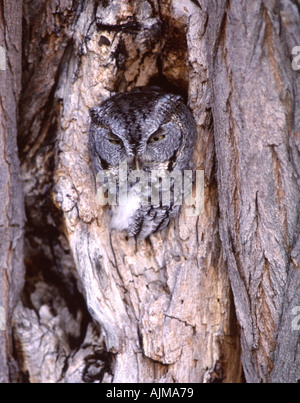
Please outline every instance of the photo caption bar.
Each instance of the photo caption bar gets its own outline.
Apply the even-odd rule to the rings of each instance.
[[[159,400],[165,398],[188,398],[190,399],[194,397],[194,387],[181,385],[177,386],[164,386],[142,385],[138,385],[134,384],[134,387],[130,387],[126,383],[126,385],[121,384],[115,387],[106,387],[105,397],[106,399],[117,398],[129,398],[135,401],[143,399],[152,399]]]

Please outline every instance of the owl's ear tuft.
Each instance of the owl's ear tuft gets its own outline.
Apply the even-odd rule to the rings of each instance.
[[[96,124],[100,122],[99,115],[99,107],[94,107],[92,108],[91,108],[89,112],[90,112],[90,116],[92,120],[92,122]]]

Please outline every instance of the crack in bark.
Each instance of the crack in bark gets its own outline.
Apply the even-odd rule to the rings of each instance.
[[[193,329],[193,333],[195,336],[196,330],[196,326],[189,323],[188,322],[177,317],[175,317],[171,315],[165,313],[164,316],[169,318],[172,319],[179,321],[179,322],[184,324],[185,326],[190,327]]]

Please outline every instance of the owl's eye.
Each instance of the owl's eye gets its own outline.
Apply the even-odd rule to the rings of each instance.
[[[117,146],[121,146],[123,143],[121,139],[114,135],[110,135],[110,138],[109,136],[108,141],[112,144]]]
[[[166,135],[160,133],[156,133],[149,139],[148,143],[156,143],[162,141],[164,138],[165,140]]]

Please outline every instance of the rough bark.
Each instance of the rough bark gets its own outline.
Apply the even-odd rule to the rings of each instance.
[[[61,345],[50,377],[49,361],[43,358],[58,348],[55,330],[58,323],[69,321],[74,332],[82,363],[73,374],[73,381],[83,381],[82,374],[87,371],[84,357],[91,356],[91,352],[83,349],[90,318],[77,322],[70,319],[71,312],[77,320],[88,316],[81,303],[74,307],[74,290],[70,291],[69,282],[83,293],[89,310],[104,336],[100,343],[93,332],[88,336],[101,353],[93,356],[103,370],[94,376],[93,380],[121,382],[222,382],[237,382],[241,380],[239,338],[229,281],[223,258],[218,228],[218,201],[215,177],[215,155],[209,108],[206,104],[207,92],[206,61],[197,43],[205,31],[206,16],[197,5],[189,2],[179,6],[176,2],[74,2],[48,1],[36,3],[25,2],[25,21],[24,74],[20,126],[27,213],[26,257],[30,270],[25,291],[26,308],[20,304],[15,316],[15,333],[18,355],[24,374],[31,382],[50,381],[64,382],[71,379],[64,368],[72,368],[73,350],[68,343],[70,329],[60,329]],[[177,87],[188,99],[199,126],[199,140],[195,157],[197,168],[206,170],[205,215],[190,219],[183,214],[162,234],[154,236],[146,242],[127,241],[124,235],[109,232],[109,213],[96,205],[94,182],[88,152],[89,109],[111,94],[149,83],[157,83],[173,89]],[[36,345],[46,339],[47,350],[36,355]],[[60,281],[59,292],[52,291]],[[50,302],[54,309],[49,311],[46,307]],[[51,318],[51,326],[44,326]]]
[[[210,61],[209,70],[214,71],[213,84],[213,109],[216,149],[218,164],[218,181],[220,213],[220,233],[229,271],[239,322],[242,328],[243,363],[246,379],[250,382],[263,382],[282,381],[297,382],[300,378],[299,334],[292,329],[292,309],[300,304],[299,242],[300,223],[299,218],[300,192],[299,104],[300,98],[299,76],[291,67],[292,48],[300,42],[300,26],[299,3],[285,0],[280,2],[272,1],[228,1],[208,4],[208,13],[219,17],[208,25],[209,39],[217,45]]]
[[[0,201],[1,205],[0,222],[0,297],[1,318],[0,339],[0,383],[8,382],[16,379],[18,372],[16,364],[12,356],[13,347],[12,340],[12,330],[11,326],[12,312],[20,296],[24,281],[23,246],[23,236],[24,214],[22,186],[20,180],[20,167],[17,150],[17,108],[21,86],[21,63],[22,1],[14,0],[0,4],[0,36],[1,56],[0,85]]]
[[[296,382],[300,379],[299,350],[299,333],[292,324],[299,301],[300,234],[299,217],[300,182],[299,103],[300,99],[299,76],[291,67],[292,48],[300,44],[299,5],[296,1],[192,0],[136,1],[56,0],[26,1],[23,12],[23,77],[19,125],[19,140],[27,217],[25,242],[26,284],[22,299],[14,313],[15,356],[21,368],[22,381],[35,382],[243,382],[242,363],[247,382]],[[96,205],[95,186],[88,150],[89,109],[112,94],[150,83],[160,85],[185,96],[197,122],[198,142],[195,151],[195,167],[205,170],[205,213],[199,217],[187,217],[185,208],[167,230],[144,241],[127,240],[125,235],[109,231],[109,211]]]

